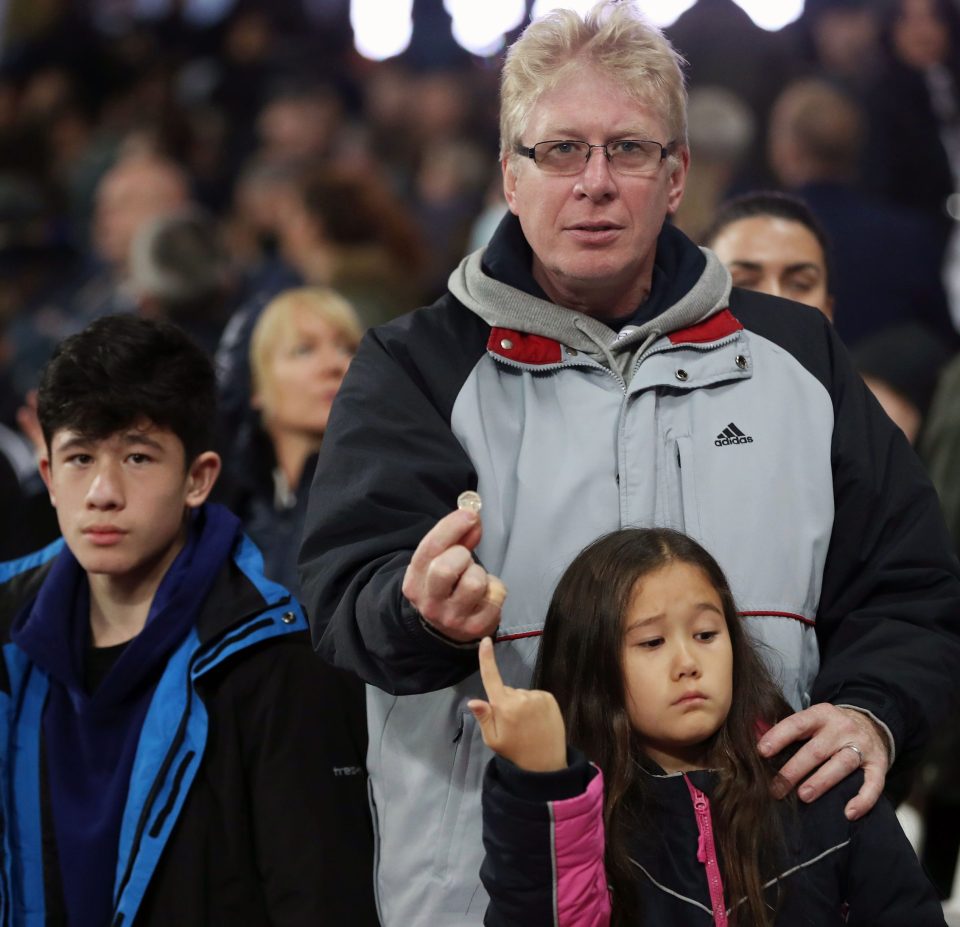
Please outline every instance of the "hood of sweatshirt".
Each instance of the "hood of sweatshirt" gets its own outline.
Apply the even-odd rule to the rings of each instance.
[[[451,294],[490,325],[545,337],[584,353],[611,368],[624,371],[632,357],[661,336],[696,324],[728,306],[731,286],[730,273],[710,250],[697,248],[680,230],[666,224],[659,235],[651,292],[644,306],[653,306],[654,315],[639,324],[628,324],[618,332],[595,317],[551,303],[532,277],[529,269],[532,255],[515,216],[507,214],[488,246],[465,257],[448,279]]]

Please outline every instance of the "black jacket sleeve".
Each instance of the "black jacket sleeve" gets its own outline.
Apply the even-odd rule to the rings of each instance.
[[[834,363],[833,392],[835,415],[833,453],[835,520],[824,573],[817,627],[822,663],[813,693],[814,700],[854,705],[868,709],[890,727],[899,754],[918,748],[928,740],[933,727],[945,718],[957,696],[957,667],[960,663],[960,571],[934,490],[917,457],[899,429],[893,425],[852,367],[834,334],[830,333]]]
[[[818,313],[792,303],[734,289],[737,315],[753,330],[781,345],[818,378],[831,397],[834,413],[831,456],[835,513],[831,539],[824,567],[816,626],[821,664],[812,694],[813,701],[855,705],[872,713],[889,727],[899,756],[924,744],[933,728],[944,719],[957,698],[960,657],[960,571],[933,488],[912,448],[867,389],[831,325]]]
[[[455,509],[458,494],[477,485],[476,471],[450,427],[451,410],[459,390],[485,349],[489,328],[476,316],[449,298],[438,306],[412,314],[366,334],[332,410],[311,492],[300,559],[302,594],[320,654],[337,665],[351,670],[367,682],[394,694],[414,694],[448,687],[476,670],[475,647],[454,645],[428,630],[400,590],[405,570],[418,543],[439,519]]]
[[[277,927],[319,927],[343,924],[373,927],[378,923],[373,894],[373,833],[366,787],[365,757],[366,747],[365,700],[362,685],[355,679],[321,662],[305,640],[276,642],[264,648],[230,685],[234,695],[223,709],[234,712],[244,779],[250,807],[250,821],[254,858],[269,923]]]

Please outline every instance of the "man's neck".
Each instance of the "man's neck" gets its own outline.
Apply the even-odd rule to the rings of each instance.
[[[584,313],[604,322],[622,320],[632,315],[649,297],[652,284],[652,264],[648,271],[626,288],[619,286],[607,288],[585,288],[577,285],[568,286],[548,273],[535,258],[533,264],[533,276],[552,302],[560,306]]]

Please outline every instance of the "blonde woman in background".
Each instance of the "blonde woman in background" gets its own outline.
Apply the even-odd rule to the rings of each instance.
[[[296,564],[309,486],[331,408],[360,339],[362,328],[351,305],[335,291],[322,287],[304,287],[283,291],[267,305],[257,321],[250,344],[250,364],[252,375],[251,407],[259,413],[258,425],[244,428],[237,439],[232,484],[226,501],[241,519],[248,534],[263,552],[266,575],[296,592],[298,586]]]

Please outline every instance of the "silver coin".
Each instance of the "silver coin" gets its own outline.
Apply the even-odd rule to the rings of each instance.
[[[480,496],[476,491],[469,490],[461,493],[457,499],[457,508],[461,510],[466,510],[479,514],[482,507],[482,501]]]

